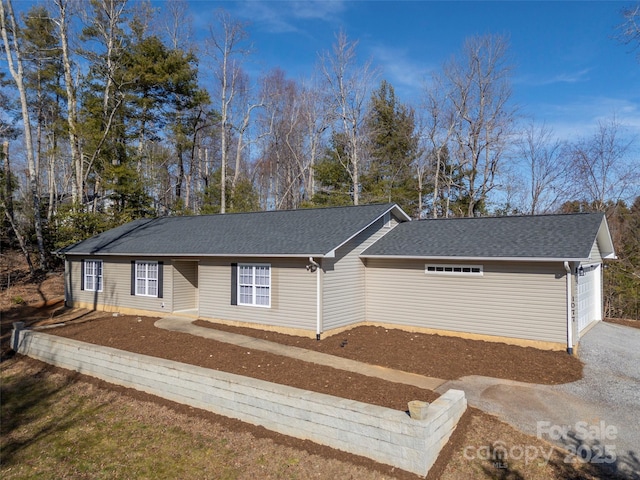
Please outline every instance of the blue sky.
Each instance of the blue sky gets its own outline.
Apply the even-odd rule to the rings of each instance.
[[[476,34],[497,33],[509,36],[514,67],[512,82],[514,100],[523,116],[530,116],[553,127],[557,135],[568,138],[589,133],[599,121],[614,115],[635,134],[640,135],[640,66],[635,51],[615,40],[616,26],[622,22],[621,9],[634,3],[613,1],[565,2],[510,2],[360,1],[286,1],[260,0],[241,2],[227,1],[189,0],[197,37],[205,36],[215,10],[222,7],[238,19],[249,23],[248,30],[255,52],[251,69],[256,73],[280,66],[293,79],[309,77],[320,53],[331,48],[337,31],[343,29],[350,39],[359,41],[358,53],[362,60],[371,59],[405,102],[417,103],[431,72],[438,70],[444,61],[460,50],[465,38]]]
[[[491,33],[509,36],[514,69],[512,79],[513,99],[521,116],[552,127],[558,136],[569,140],[591,133],[599,121],[615,116],[627,129],[627,133],[640,139],[640,49],[634,49],[615,40],[616,28],[622,21],[621,9],[638,3],[633,1],[411,1],[333,0],[296,1],[282,0],[217,1],[208,0],[187,0],[197,42],[206,39],[217,8],[223,8],[235,18],[248,23],[247,29],[254,53],[247,69],[255,79],[262,73],[279,66],[293,79],[309,78],[320,53],[331,49],[336,33],[342,29],[350,39],[359,41],[358,52],[362,61],[370,59],[381,72],[381,77],[391,82],[401,99],[417,107],[431,73],[440,69],[444,62],[459,51],[466,37]],[[14,0],[15,9],[24,11],[39,0]],[[152,0],[153,6],[162,8],[164,0]]]

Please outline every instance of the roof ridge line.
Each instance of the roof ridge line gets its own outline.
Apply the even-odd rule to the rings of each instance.
[[[422,218],[417,221],[432,221],[439,220],[443,221],[450,220],[470,220],[493,219],[529,218],[551,217],[570,216],[602,215],[606,214],[603,212],[571,212],[569,213],[557,213],[535,214],[507,215],[486,216],[472,217],[450,217],[428,218]]]

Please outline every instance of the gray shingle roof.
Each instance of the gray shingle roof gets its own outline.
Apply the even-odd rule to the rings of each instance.
[[[466,218],[421,220],[401,224],[363,252],[362,256],[398,256],[420,258],[457,257],[464,258],[512,258],[587,259],[604,218],[603,213],[584,214]]]
[[[403,214],[394,204],[374,205],[232,214],[172,217],[136,220],[60,250],[63,254],[152,255],[204,255],[227,256],[291,256],[326,255],[389,211],[395,209]]]

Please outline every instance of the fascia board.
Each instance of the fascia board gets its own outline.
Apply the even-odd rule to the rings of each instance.
[[[596,241],[597,241],[601,250],[602,258],[609,259],[617,259],[613,242],[606,218],[604,215],[596,236]]]
[[[361,254],[360,258],[385,259],[402,259],[425,260],[465,261],[508,261],[539,262],[555,262],[574,261],[578,262],[591,260],[588,258],[571,258],[549,257],[495,257],[461,256],[423,256],[401,255],[383,255]]]
[[[125,257],[168,257],[183,258],[187,257],[191,258],[196,257],[207,257],[220,258],[224,257],[229,258],[307,258],[310,256],[321,258],[325,258],[325,255],[316,253],[298,254],[236,254],[232,253],[226,254],[213,254],[191,253],[177,254],[179,253],[112,253],[88,252],[80,253],[74,252],[72,253],[66,253],[67,256],[103,256],[112,257],[116,256]]]

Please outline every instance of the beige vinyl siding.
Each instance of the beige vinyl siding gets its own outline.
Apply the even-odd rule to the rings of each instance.
[[[588,262],[583,262],[584,264],[601,263],[602,263],[602,259],[600,251],[597,240],[595,240],[591,250],[589,256],[591,260]]]
[[[427,275],[424,270],[426,263],[432,264],[437,262],[413,260],[367,259],[367,321],[488,335],[554,342],[564,342],[566,338],[566,293],[565,272],[562,264],[544,263],[470,262],[483,265],[483,276],[443,275]]]
[[[80,302],[89,305],[98,310],[105,308],[109,310],[117,310],[117,307],[164,312],[172,312],[171,298],[172,284],[171,263],[161,258],[140,258],[101,256],[80,257],[68,256],[67,261],[68,267],[65,276],[67,301],[74,303]],[[131,295],[131,260],[163,261],[163,290],[164,298],[159,298]],[[82,258],[89,260],[103,260],[103,292],[85,291],[81,290]]]
[[[193,309],[197,307],[198,285],[198,265],[197,261],[173,261],[173,291],[172,298],[174,311]]]
[[[316,331],[316,274],[306,270],[307,259],[263,259],[203,258],[199,264],[199,315],[205,318],[244,322],[289,328],[295,328]],[[271,307],[231,305],[231,263],[254,264],[271,264]]]
[[[383,227],[385,219],[381,218],[337,250],[335,258],[329,258],[323,259],[322,265],[324,273],[323,280],[323,331],[326,331],[365,321],[366,304],[365,291],[365,269],[363,261],[359,257],[360,253],[392,229],[398,222],[395,216],[391,215],[390,227]]]

